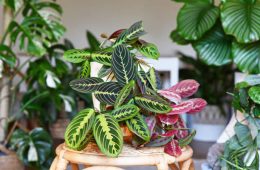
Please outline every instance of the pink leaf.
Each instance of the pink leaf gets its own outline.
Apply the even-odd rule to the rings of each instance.
[[[181,148],[178,143],[178,141],[173,139],[172,141],[166,144],[164,148],[164,152],[172,156],[177,157],[181,155],[182,153]]]
[[[176,129],[172,129],[174,130],[170,130],[163,134],[160,135],[163,137],[171,137],[177,134],[178,130]]]
[[[120,29],[116,31],[111,34],[108,39],[110,39],[108,40],[116,38],[126,29]]]
[[[188,134],[188,130],[185,129],[186,127],[185,123],[181,117],[180,116],[178,120],[174,125],[174,129],[175,127],[178,131],[176,135],[175,135],[177,139],[181,139],[186,137]]]
[[[171,106],[172,108],[172,112],[171,110],[168,114],[167,112],[167,115],[182,114],[187,112],[191,110],[193,105],[193,102],[189,101],[185,101],[181,103],[176,105],[172,104]]]
[[[187,101],[191,101],[193,102],[193,106],[191,110],[186,113],[190,113],[189,114],[201,112],[205,107],[207,104],[207,103],[204,99],[200,98],[193,98],[195,99],[191,99]]]
[[[181,98],[179,94],[178,96],[178,94],[168,90],[158,90],[158,92],[159,94],[172,102],[176,103],[177,104],[181,102]]]
[[[156,139],[159,135],[159,133],[157,132],[153,132],[151,136],[151,140],[152,140]]]
[[[191,96],[198,90],[199,84],[197,81],[190,79],[186,80],[184,80],[175,85],[168,89],[166,90],[171,91],[178,94],[183,98],[185,98]]]
[[[156,117],[158,117],[160,121],[161,122],[167,125],[171,125],[175,124],[178,120],[179,115],[175,114],[176,115],[173,115],[160,114]]]
[[[150,117],[146,117],[145,120],[149,130],[150,130],[151,135],[153,131],[156,123],[156,119],[155,116],[148,116]]]

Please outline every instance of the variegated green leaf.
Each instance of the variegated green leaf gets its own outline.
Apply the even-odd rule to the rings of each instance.
[[[149,95],[143,95],[143,97],[135,97],[135,102],[141,107],[149,111],[156,113],[161,113],[159,114],[167,113],[172,110],[169,104],[165,101],[155,96]]]
[[[137,48],[139,52],[143,55],[148,58],[157,59],[159,58],[160,54],[158,50],[157,46],[151,43],[145,43],[141,45]]]
[[[139,114],[136,115],[136,116],[130,119],[126,120],[127,127],[134,133],[138,136],[142,138],[143,140],[148,141],[149,141],[151,136],[150,137],[150,132],[146,123],[142,116]]]
[[[81,79],[77,79],[70,82],[70,84],[71,88],[79,92],[86,93],[92,92],[98,89],[98,88],[103,82],[104,81],[100,78],[94,77],[89,77],[91,78]]]
[[[113,53],[105,51],[101,51],[99,52],[95,52],[91,54],[91,59],[99,63],[103,64],[107,66],[111,66],[111,62],[112,54]]]
[[[93,133],[98,146],[101,151],[106,155],[110,157],[117,157],[121,152],[123,145],[123,137],[122,132],[117,121],[110,115],[108,114],[101,114],[97,116],[96,117],[93,127]]]
[[[72,120],[66,129],[65,136],[65,142],[68,147],[75,150],[81,150],[85,147],[89,140],[87,139],[91,139],[92,135],[91,133],[91,129],[95,119],[95,113],[93,109],[85,109],[81,111],[72,119]]]
[[[118,97],[119,93],[121,89],[120,85],[116,82],[106,82],[99,85],[99,86],[95,91],[94,93],[96,98],[101,102],[111,105],[114,105],[115,102],[117,97]]]
[[[254,86],[250,88],[248,92],[248,93],[250,97],[255,103],[260,104],[260,87],[258,86]]]
[[[128,29],[123,31],[119,36],[115,42],[113,46],[114,47],[116,47],[122,44],[135,39],[145,34],[146,32],[144,30],[142,21],[140,21],[135,23]]]
[[[64,59],[67,61],[74,63],[79,63],[84,61],[88,59],[89,58],[90,58],[91,53],[88,51],[76,49],[71,49],[73,50],[69,50],[64,53]]]
[[[117,121],[121,121],[126,120],[132,118],[139,113],[139,108],[136,106],[132,104],[127,104],[129,105],[124,105],[118,108],[114,109],[111,113],[111,114]]]
[[[120,92],[115,102],[114,107],[116,108],[120,106],[124,102],[131,92],[135,84],[135,81],[133,80],[131,81],[123,87],[123,88]]]
[[[128,83],[132,80],[135,80],[136,76],[136,70],[133,59],[130,54],[129,50],[125,46],[121,45],[115,48],[112,55],[112,69],[118,82],[121,86],[123,86]]]
[[[80,78],[88,78],[90,75],[91,68],[90,67],[90,62],[87,60],[82,64],[80,74]]]
[[[147,78],[149,82],[153,89],[153,90],[157,91],[158,87],[157,89],[157,80],[155,70],[153,67],[149,69],[149,73]]]

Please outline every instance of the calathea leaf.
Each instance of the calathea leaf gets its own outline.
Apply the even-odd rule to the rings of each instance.
[[[150,147],[156,147],[163,146],[168,143],[172,140],[172,137],[159,137],[155,139],[150,141],[150,142],[145,145],[145,146]]]
[[[112,69],[118,82],[121,86],[123,86],[128,83],[132,80],[135,80],[136,76],[136,70],[133,59],[130,54],[129,50],[125,46],[121,45],[115,48],[112,55]]]
[[[181,152],[181,147],[179,145],[178,141],[174,139],[172,141],[165,145],[164,150],[164,152],[172,156],[173,156],[177,157],[181,155],[182,151]]]
[[[179,116],[178,120],[174,125],[173,127],[177,129],[178,129],[178,131],[176,135],[176,138],[179,139],[186,138],[184,137],[188,136],[188,130],[185,129],[186,127],[185,123],[181,117]]]
[[[87,59],[85,62],[84,61],[81,67],[80,76],[80,78],[88,78],[90,75],[91,68],[90,67],[90,63]]]
[[[98,76],[99,78],[103,78],[109,75],[112,71],[111,72],[111,67],[103,65],[100,70],[99,69]]]
[[[213,29],[208,32],[208,33],[199,40],[194,43],[193,44],[193,45],[197,52],[201,60],[208,64],[209,65],[214,65],[218,66],[226,64],[230,62],[231,62],[231,57],[232,57],[231,53],[232,41],[232,37],[226,35],[223,30],[221,26],[221,24],[217,24],[217,25],[213,27]]]
[[[178,131],[179,130],[174,129],[172,130],[170,130],[160,135],[160,136],[165,137],[174,137],[174,135],[176,135]]]
[[[121,33],[127,29],[120,29],[116,31],[111,34],[108,39],[110,40],[111,39],[118,38]]]
[[[71,88],[79,92],[86,93],[95,92],[93,91],[97,90],[99,86],[103,83],[103,80],[101,78],[93,77],[88,77],[90,78],[82,79],[77,79],[70,82],[70,84]]]
[[[140,97],[136,96],[135,98],[135,102],[141,107],[149,111],[156,113],[167,113],[172,110],[169,104],[165,101],[161,99],[151,95],[143,95],[143,97]]]
[[[115,109],[111,112],[111,114],[117,121],[121,121],[126,120],[132,118],[138,114],[140,109],[136,106],[132,104],[126,104],[128,105],[124,105]]]
[[[91,58],[92,60],[105,65],[107,66],[111,66],[111,64],[112,52],[106,51],[98,51],[100,52],[95,52],[91,53]]]
[[[151,137],[154,130],[156,124],[156,120],[155,116],[151,115],[153,116],[149,116],[145,118],[145,121],[147,125],[150,132]]]
[[[127,127],[134,133],[141,138],[146,141],[149,141],[151,136],[150,133],[150,132],[146,123],[142,116],[139,114],[136,115],[136,116],[130,119],[126,120]]]
[[[248,93],[250,97],[255,103],[260,104],[260,86],[254,86],[250,88],[248,92]]]
[[[145,34],[146,32],[144,30],[142,21],[140,21],[135,23],[129,28],[130,29],[125,30],[119,35],[114,44],[113,47],[117,47],[117,46],[127,42],[128,41],[134,40],[135,39]]]
[[[167,125],[172,125],[176,123],[178,121],[179,115],[175,114],[173,115],[159,114],[157,116],[161,122],[162,123],[163,123]]]
[[[133,80],[130,81],[130,82],[123,87],[118,96],[115,102],[114,106],[115,108],[119,107],[122,103],[123,105],[123,103],[130,94],[132,90],[135,85],[135,81]]]
[[[75,150],[80,150],[84,149],[84,148],[88,142],[88,140],[86,140],[86,136],[88,139],[91,135],[91,129],[95,119],[95,111],[92,109],[83,109],[85,110],[80,111],[72,120],[66,129],[65,136],[65,142],[68,147]]]
[[[219,12],[218,8],[216,7],[211,3],[203,1],[191,1],[193,2],[185,3],[185,4],[181,9],[177,17],[177,21],[178,27],[177,29],[179,34],[187,40],[197,40],[203,36],[205,32],[212,28],[218,18]]]
[[[194,98],[187,101],[191,101],[193,103],[192,108],[186,113],[193,114],[191,113],[196,113],[200,112],[206,107],[207,103],[204,99],[198,98]]]
[[[141,41],[141,43],[137,45],[137,50],[143,55],[148,58],[156,59],[157,60],[159,58],[160,54],[158,49],[157,46],[151,43],[146,43],[148,42]]]
[[[189,135],[184,138],[180,139],[179,139],[178,143],[179,142],[180,147],[182,147],[186,146],[191,143],[193,138],[196,134],[196,132],[194,129]]]
[[[232,48],[232,55],[234,59],[234,61],[240,70],[244,72],[255,73],[257,74],[260,73],[260,66],[259,68],[260,62],[260,49],[259,47],[260,43],[258,42],[246,44],[242,44],[236,43],[234,41]]]
[[[123,145],[123,135],[118,123],[117,122],[111,115],[107,114],[100,114],[96,116],[93,126],[93,133],[98,146],[101,151],[106,155],[110,157],[117,157],[121,152]]]
[[[167,114],[167,115],[182,114],[189,112],[192,108],[193,106],[193,102],[189,101],[184,101],[178,104],[171,104],[172,110],[168,113]]]
[[[157,91],[157,84],[156,73],[154,72],[156,72],[154,68],[150,68],[149,71],[149,75],[148,73],[149,77],[147,77],[148,80],[154,91]]]
[[[64,59],[67,61],[74,63],[79,63],[84,61],[88,59],[89,57],[90,59],[91,53],[89,51],[74,49],[70,50],[69,50],[64,53]]]
[[[224,29],[226,33],[234,36],[238,42],[243,43],[255,42],[256,41],[260,39],[260,23],[259,25],[260,16],[258,15],[260,11],[260,2],[258,1],[247,1],[227,0],[229,1],[224,1],[221,8],[221,18]]]
[[[121,89],[120,85],[116,82],[105,82],[98,86],[98,87],[94,92],[95,96],[99,101],[110,105],[114,105],[115,101],[118,96]]]
[[[162,96],[167,99],[170,100],[170,101],[175,103],[176,104],[180,103],[181,102],[181,98],[180,95],[177,94],[177,93],[167,90],[158,90],[157,92]]]
[[[186,40],[181,36],[179,35],[178,30],[173,30],[170,35],[170,37],[172,40],[174,42],[181,45],[186,45],[190,43],[190,42]]]

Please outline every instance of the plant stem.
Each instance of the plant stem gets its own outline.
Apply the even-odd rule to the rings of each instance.
[[[239,170],[245,170],[247,169],[242,168],[227,160],[225,158],[221,157],[222,161],[223,160],[232,166],[238,169]]]

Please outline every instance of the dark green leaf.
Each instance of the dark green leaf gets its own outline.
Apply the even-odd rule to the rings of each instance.
[[[70,82],[70,84],[71,88],[79,92],[86,93],[88,93],[96,91],[98,88],[103,82],[104,81],[100,78],[94,77],[89,77],[91,78],[83,79],[77,79]]]
[[[190,43],[190,42],[186,40],[181,36],[180,35],[178,32],[178,30],[173,30],[170,35],[170,37],[172,40],[174,42],[181,45],[186,45]]]
[[[136,106],[132,104],[126,104],[128,105],[124,105],[117,108],[112,111],[111,114],[117,121],[121,121],[126,120],[132,118],[138,114],[139,112],[139,108]]]
[[[105,82],[98,86],[98,87],[94,92],[95,96],[99,101],[110,105],[114,105],[115,101],[118,96],[121,89],[120,85],[116,82]]]
[[[135,81],[131,80],[133,81],[131,81],[123,87],[118,96],[115,102],[115,103],[114,107],[116,108],[120,106],[122,103],[123,105],[123,103],[130,94],[135,84]]]
[[[87,39],[90,46],[90,48],[92,51],[96,51],[100,50],[100,43],[94,35],[89,31],[87,31],[86,34]]]
[[[74,49],[70,50],[69,50],[64,53],[64,59],[67,61],[74,63],[79,63],[85,61],[89,58],[90,58],[91,54],[89,51]]]
[[[112,72],[111,67],[103,65],[100,70],[99,69],[98,76],[99,78],[103,78],[107,76]]]
[[[189,135],[183,138],[178,140],[180,147],[182,147],[186,146],[191,143],[193,139],[196,134],[196,132],[194,129]]]
[[[103,51],[99,51],[97,52],[93,52],[91,55],[91,59],[95,61],[105,65],[107,66],[111,66],[111,62],[112,54],[111,52]]]
[[[2,44],[1,46],[0,44],[0,60],[1,60],[7,63],[10,67],[14,67],[16,62],[16,56],[12,50],[7,46]]]

